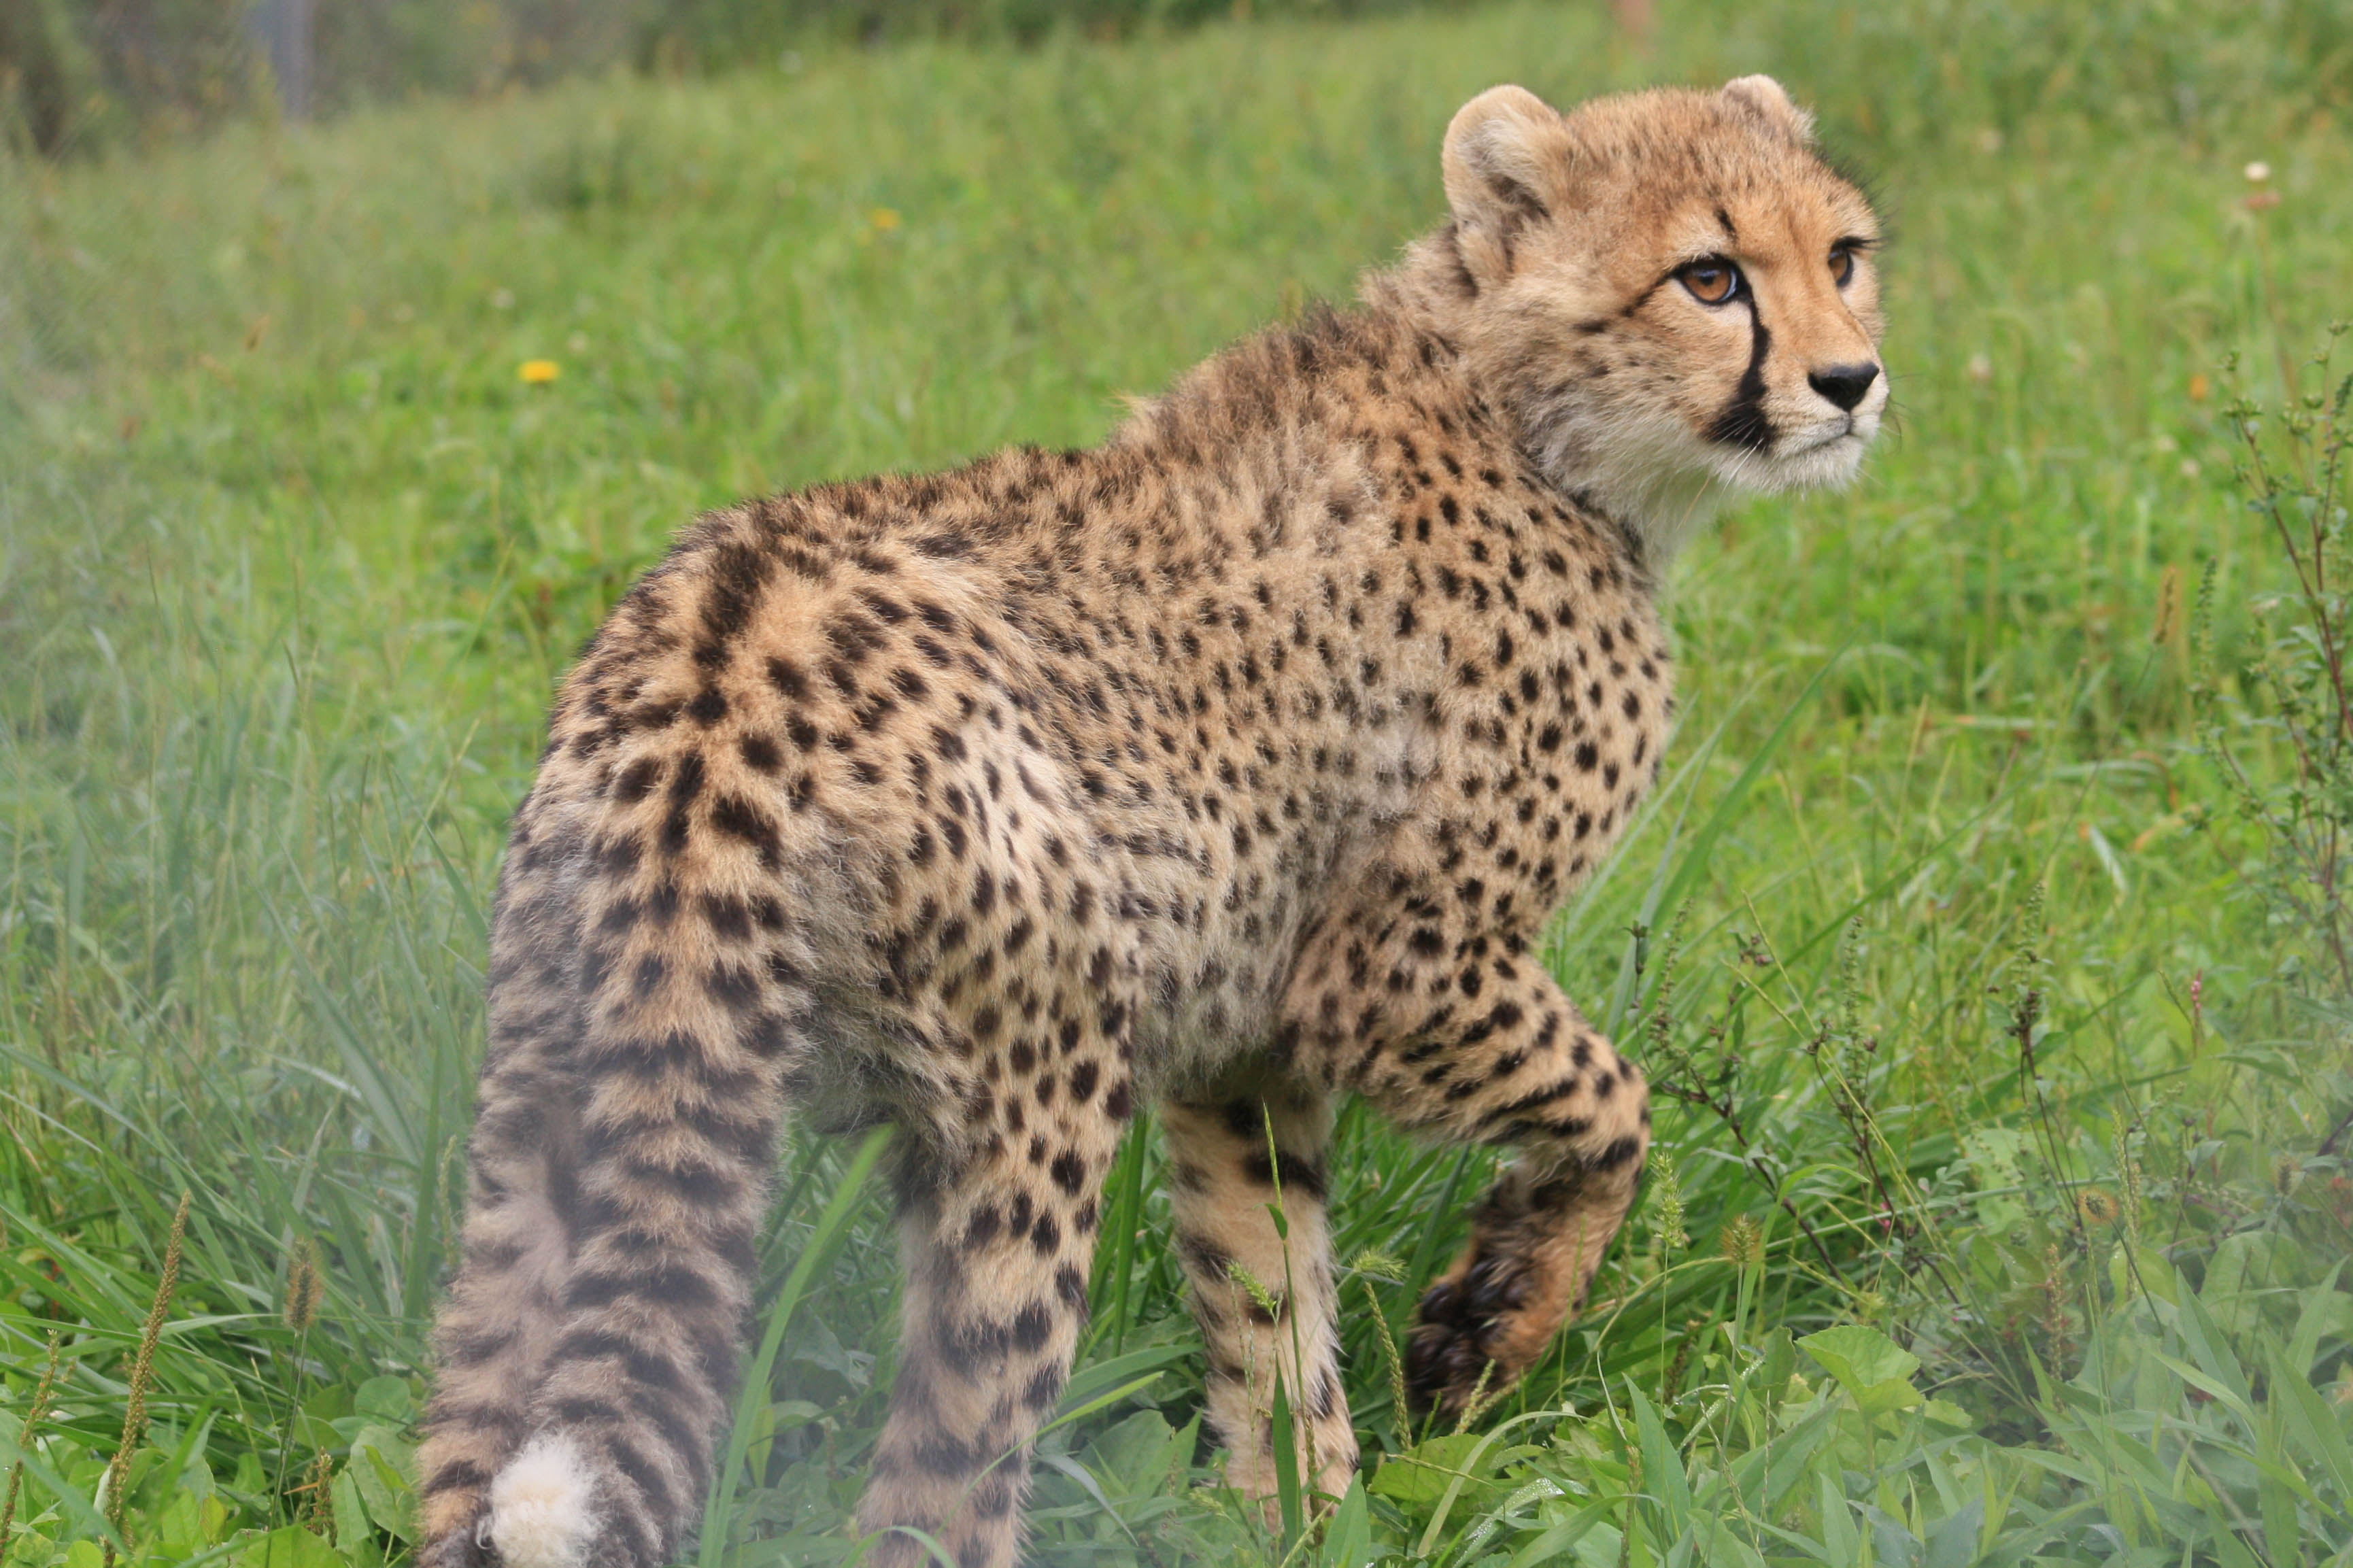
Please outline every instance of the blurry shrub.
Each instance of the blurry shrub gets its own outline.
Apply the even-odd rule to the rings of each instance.
[[[2124,0],[2098,6],[2058,6],[2011,0],[1921,0],[1879,7],[1806,0],[1746,10],[1732,22],[1690,0],[1664,0],[1656,28],[1704,27],[1725,34],[1754,63],[1800,76],[1842,76],[1865,137],[1954,121],[2000,130],[2038,110],[2080,109],[2086,116],[2195,126],[2202,118],[2266,101],[2353,103],[2353,8],[2335,0]],[[1032,42],[1060,30],[1111,36],[1248,16],[1356,16],[1462,0],[313,0],[311,85],[319,110],[417,92],[476,94],[620,63],[659,72],[771,68],[798,47],[946,36]],[[50,153],[134,131],[167,133],[274,101],[256,0],[0,0],[0,116],[13,142]]]

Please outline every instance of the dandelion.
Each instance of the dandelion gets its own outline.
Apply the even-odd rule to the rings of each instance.
[[[554,361],[544,359],[534,359],[522,362],[518,370],[519,378],[527,384],[540,385],[554,383],[562,374],[560,365]]]
[[[2114,1195],[2102,1188],[2088,1187],[2076,1194],[2076,1206],[2079,1218],[2086,1226],[2098,1227],[2113,1225],[2121,1215],[2121,1207]]]
[[[2250,184],[2262,184],[2269,181],[2273,173],[2267,162],[2258,160],[2248,163],[2244,167],[2243,175]]]
[[[880,232],[890,232],[901,226],[902,221],[902,215],[894,209],[885,206],[879,206],[870,210],[869,222],[874,229]]]

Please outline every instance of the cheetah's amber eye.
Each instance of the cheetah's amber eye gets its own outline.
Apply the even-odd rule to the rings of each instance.
[[[1724,305],[1738,296],[1742,284],[1742,275],[1736,265],[1724,258],[1710,258],[1686,265],[1676,275],[1694,298],[1707,305]]]
[[[1855,269],[1855,247],[1846,243],[1841,243],[1831,247],[1829,257],[1829,266],[1835,282],[1842,287],[1852,279]]]

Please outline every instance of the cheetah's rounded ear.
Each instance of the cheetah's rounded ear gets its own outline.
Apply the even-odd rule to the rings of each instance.
[[[1526,225],[1546,221],[1565,204],[1573,141],[1563,116],[1531,93],[1516,86],[1499,86],[1474,98],[1456,113],[1445,135],[1442,155],[1443,184],[1457,226],[1509,273],[1512,235]]]
[[[1813,116],[1797,105],[1783,87],[1769,75],[1754,74],[1729,81],[1722,90],[1722,96],[1737,106],[1784,131],[1801,144],[1810,144],[1813,138]]]

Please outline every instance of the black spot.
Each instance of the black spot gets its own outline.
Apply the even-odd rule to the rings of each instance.
[[[1012,1323],[1012,1344],[1026,1353],[1034,1353],[1042,1348],[1050,1333],[1052,1324],[1051,1314],[1043,1303],[1033,1303],[1018,1313]]]
[[[809,691],[806,677],[791,661],[779,657],[771,657],[766,663],[766,671],[769,680],[785,697],[796,700],[805,700]]]
[[[762,773],[773,773],[781,764],[781,756],[773,739],[765,735],[747,732],[740,737],[738,743],[739,753],[746,765]]]

